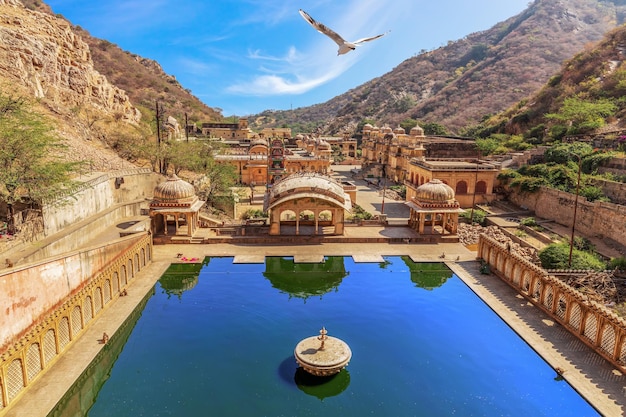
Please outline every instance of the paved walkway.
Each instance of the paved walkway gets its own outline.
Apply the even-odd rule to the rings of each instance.
[[[0,416],[46,416],[57,402],[104,346],[98,342],[104,332],[113,335],[135,307],[153,287],[155,283],[170,263],[178,262],[176,255],[182,252],[186,257],[225,256],[234,256],[234,262],[245,263],[263,262],[264,256],[293,256],[296,262],[320,262],[324,255],[352,256],[355,262],[378,262],[386,255],[408,255],[415,261],[445,261],[454,272],[553,367],[564,369],[563,377],[604,416],[620,416],[626,414],[625,377],[546,315],[519,296],[505,283],[494,276],[480,274],[475,259],[476,254],[459,244],[412,245],[408,244],[352,244],[324,243],[315,245],[265,246],[253,246],[225,244],[203,245],[167,245],[154,247],[153,263],[139,273],[128,288],[128,296],[119,298],[108,308],[86,329],[84,334],[58,362],[23,393],[19,401]]]

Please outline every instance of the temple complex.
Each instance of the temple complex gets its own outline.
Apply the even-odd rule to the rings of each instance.
[[[408,135],[401,126],[394,129],[387,126],[380,128],[367,124],[363,128],[362,159],[364,176],[376,180],[376,184],[398,183],[406,185],[406,201],[411,201],[416,195],[418,187],[436,178],[453,189],[457,200],[462,208],[469,208],[476,204],[488,203],[495,200],[494,185],[501,166],[498,164],[480,159],[474,141],[468,140],[425,136],[422,128],[418,126],[413,127]]]

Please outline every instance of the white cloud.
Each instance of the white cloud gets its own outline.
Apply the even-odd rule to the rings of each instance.
[[[226,89],[228,92],[242,95],[259,96],[285,95],[288,94],[301,94],[326,83],[341,75],[346,70],[341,66],[329,67],[329,70],[317,76],[292,76],[292,80],[287,76],[280,76],[276,74],[264,75],[260,75],[255,77],[250,81],[232,85]]]

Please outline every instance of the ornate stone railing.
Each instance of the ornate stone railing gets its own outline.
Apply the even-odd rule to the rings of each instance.
[[[92,321],[118,297],[140,270],[152,261],[152,242],[151,237],[148,233],[122,253],[99,273],[87,280],[88,284],[76,293],[72,295],[31,330],[0,355],[0,415],[35,379],[41,375],[77,340]]]
[[[540,267],[517,255],[509,252],[506,247],[485,235],[481,235],[479,240],[478,257],[488,264],[490,271],[506,282],[528,300],[548,314],[555,320],[623,372],[626,372],[626,321],[605,306],[591,300],[584,294],[555,277]]]

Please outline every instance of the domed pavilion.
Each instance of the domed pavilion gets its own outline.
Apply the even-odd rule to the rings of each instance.
[[[188,236],[192,237],[198,226],[198,213],[204,202],[199,200],[192,185],[173,174],[164,182],[155,187],[153,199],[150,205],[149,215],[152,220],[152,231],[154,235]]]
[[[453,189],[439,179],[434,179],[416,188],[416,195],[409,201],[404,203],[410,207],[410,211],[409,226],[421,234],[457,235],[458,223],[459,214],[464,211],[460,206],[459,202],[455,198],[455,193]]]
[[[270,235],[321,235],[326,234],[343,235],[345,213],[351,211],[352,205],[350,197],[341,184],[328,176],[316,173],[295,173],[284,178],[274,184],[268,196],[266,196],[265,208],[270,214]]]

